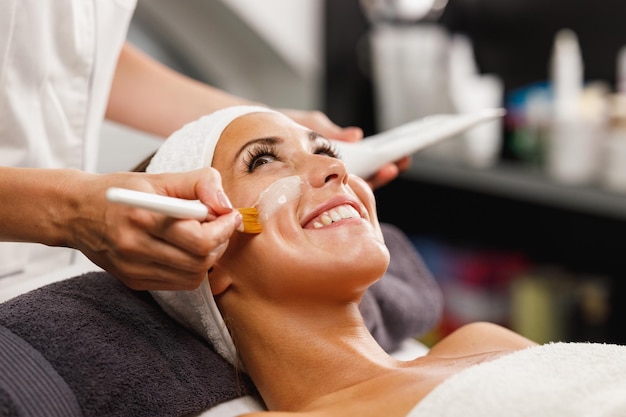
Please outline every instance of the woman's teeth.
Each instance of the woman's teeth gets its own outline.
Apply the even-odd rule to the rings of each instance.
[[[337,221],[344,219],[359,217],[361,216],[353,206],[347,205],[342,205],[325,212],[316,219],[313,223],[313,228],[321,228],[329,225]]]

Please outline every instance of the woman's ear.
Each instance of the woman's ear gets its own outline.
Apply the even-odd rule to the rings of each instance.
[[[218,265],[214,265],[209,272],[208,277],[212,294],[215,296],[220,294],[226,291],[230,286],[232,284],[232,280],[230,276],[224,269],[219,267]]]

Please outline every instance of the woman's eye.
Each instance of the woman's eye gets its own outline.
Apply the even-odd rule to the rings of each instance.
[[[274,145],[263,144],[256,146],[249,149],[244,160],[247,173],[251,173],[263,165],[271,163],[284,161],[284,158],[279,157],[279,153]],[[340,158],[338,151],[331,142],[323,141],[318,143],[317,143],[312,152],[317,155],[324,155],[333,158]]]
[[[262,146],[256,148],[250,149],[244,162],[246,166],[247,171],[251,173],[261,166],[278,160],[280,160],[272,148],[266,146]]]
[[[315,150],[315,154],[324,154],[330,157],[335,158],[340,158],[339,154],[337,150],[332,144],[328,143],[325,143],[321,145]]]
[[[277,159],[273,156],[269,155],[264,155],[253,158],[248,165],[248,169],[249,171],[253,171],[262,165],[275,161]]]

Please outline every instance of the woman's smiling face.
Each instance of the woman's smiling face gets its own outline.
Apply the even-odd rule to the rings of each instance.
[[[373,192],[363,180],[347,173],[345,166],[327,139],[297,124],[285,116],[273,113],[252,113],[237,118],[224,130],[215,149],[213,167],[220,171],[225,192],[236,207],[257,207],[263,231],[258,235],[235,234],[230,241],[229,247],[219,264],[235,275],[248,272],[252,268],[257,276],[267,273],[273,275],[284,273],[312,277],[331,276],[336,286],[338,275],[349,278],[358,272],[369,283],[383,274],[387,266],[389,255],[384,243],[377,218]]]

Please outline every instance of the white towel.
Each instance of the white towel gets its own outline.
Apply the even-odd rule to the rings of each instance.
[[[146,169],[147,173],[180,172],[185,172],[206,167],[212,165],[214,151],[221,134],[228,125],[237,118],[250,113],[262,112],[279,113],[274,110],[259,106],[234,106],[219,110],[187,124],[170,136],[159,148]]]
[[[473,366],[446,380],[428,395],[409,413],[407,417],[427,416],[450,417],[607,417],[626,416],[626,346],[595,343],[552,343],[522,350],[492,361]]]
[[[211,165],[215,148],[224,129],[234,120],[246,114],[261,112],[279,113],[268,108],[257,106],[234,106],[217,111],[185,125],[169,137],[159,148],[146,169],[147,173],[185,172],[206,167]],[[241,364],[237,362],[237,353],[234,344],[214,299],[207,279],[194,291],[150,291],[154,298],[167,313],[176,320],[205,338],[212,344],[218,353],[232,364],[243,369]]]

